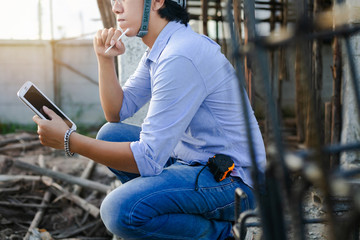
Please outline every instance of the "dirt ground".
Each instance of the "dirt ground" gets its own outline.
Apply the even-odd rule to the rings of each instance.
[[[53,238],[58,239],[112,239],[112,235],[108,232],[101,221],[99,216],[94,216],[90,214],[72,200],[70,200],[63,194],[56,193],[40,180],[6,180],[2,179],[0,182],[0,239],[23,239],[27,233],[30,226],[37,212],[46,192],[50,189],[50,200],[38,225],[34,231],[27,236],[31,239],[49,239]],[[45,147],[38,144],[37,135],[29,133],[15,133],[17,134],[0,135],[0,172],[1,176],[38,176],[40,175],[30,170],[15,166],[14,161],[18,160],[38,166],[39,160],[43,160],[47,169],[52,169],[56,168],[56,171],[74,176],[80,177],[86,167],[91,160],[85,158],[81,156],[76,155],[72,158],[65,157],[64,152]],[[116,179],[104,165],[96,164],[91,172],[90,180],[110,186]],[[106,194],[92,189],[83,188],[78,196],[98,209]],[[55,179],[53,180],[68,192],[72,192],[76,186],[66,181]]]
[[[71,158],[65,156],[63,151],[55,150],[40,145],[36,134],[23,132],[14,134],[0,135],[0,240],[7,239],[27,239],[83,239],[93,240],[112,239],[113,237],[105,228],[99,216],[95,217],[73,200],[68,198],[66,193],[74,191],[75,185],[67,181],[57,179],[53,180],[67,192],[59,193],[44,183],[41,179],[31,180],[22,179],[10,180],[3,180],[1,176],[40,176],[38,173],[15,164],[16,161],[21,161],[38,166],[42,161],[47,169],[55,169],[55,171],[68,174],[72,176],[80,177],[91,161],[84,157],[77,155]],[[104,165],[94,164],[89,180],[109,186],[114,186],[119,183],[110,171]],[[314,200],[314,196],[309,192],[305,197],[304,213],[306,218],[318,218],[323,217],[324,211],[321,205]],[[106,193],[83,187],[78,196],[86,202],[91,204],[98,209]],[[322,224],[306,224],[306,238],[311,240],[328,239],[326,225]],[[40,208],[45,210],[37,226],[33,230],[28,230]],[[258,228],[249,228],[248,239],[260,239],[262,234]],[[50,200],[44,206],[40,206],[47,191],[50,191]]]
[[[318,203],[314,202],[312,193],[308,192],[304,198],[304,208],[303,206],[304,219],[321,219],[325,217],[325,212],[322,205]],[[325,240],[329,239],[328,226],[322,223],[314,223],[310,224],[305,224],[305,239],[312,240]],[[249,227],[246,235],[245,240],[257,240],[264,239],[262,230],[258,227]],[[296,239],[293,230],[289,229],[286,234],[288,240]],[[257,218],[251,218],[246,222],[249,224],[254,223],[258,224],[260,220]],[[290,223],[286,218],[285,220],[285,224],[288,228]]]

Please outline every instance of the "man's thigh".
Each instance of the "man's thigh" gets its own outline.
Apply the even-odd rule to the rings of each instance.
[[[219,183],[215,181],[213,175],[209,172],[207,167],[200,173],[201,169],[205,166],[188,166],[180,163],[176,163],[167,168],[159,175],[151,177],[140,177],[132,180],[124,184],[109,194],[106,199],[107,204],[111,201],[112,210],[121,213],[122,217],[127,216],[126,219],[127,224],[142,224],[156,216],[168,214],[186,214],[201,215],[208,219],[213,219],[225,221],[234,221],[234,193],[235,189],[244,185],[240,179],[236,178],[228,178]],[[195,183],[198,176],[198,190],[195,190]],[[244,205],[249,207],[252,203],[248,203]]]

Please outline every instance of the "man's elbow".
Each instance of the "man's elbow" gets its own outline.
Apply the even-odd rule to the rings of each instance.
[[[107,122],[115,123],[120,122],[120,116],[118,115],[113,115],[105,114],[105,118]]]

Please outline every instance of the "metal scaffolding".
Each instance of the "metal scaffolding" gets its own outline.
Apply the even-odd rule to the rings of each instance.
[[[246,228],[255,225],[246,223],[250,217],[257,216],[260,220],[257,224],[262,230],[264,239],[305,239],[305,224],[326,223],[330,228],[326,239],[359,239],[359,230],[360,210],[355,207],[341,217],[334,215],[334,209],[339,199],[335,197],[340,195],[339,185],[353,190],[346,192],[346,198],[351,206],[358,206],[360,192],[352,186],[352,179],[360,173],[360,169],[346,170],[339,168],[338,153],[360,150],[360,141],[349,144],[340,144],[340,107],[342,59],[340,51],[342,46],[348,61],[357,108],[360,109],[360,92],[357,69],[354,60],[350,37],[360,31],[360,26],[343,21],[336,21],[335,10],[342,7],[340,2],[313,0],[306,1],[298,0],[291,1],[281,0],[276,1],[228,0],[227,5],[227,13],[231,34],[232,54],[239,79],[240,85],[248,90],[249,96],[253,96],[252,81],[247,73],[256,71],[256,77],[260,79],[264,89],[264,96],[267,106],[265,139],[267,147],[268,163],[265,182],[261,181],[256,165],[251,133],[247,122],[248,129],[247,133],[250,151],[253,162],[253,177],[258,207],[255,211],[246,211],[240,214],[239,204],[236,209],[238,219],[234,226],[235,238],[245,239]],[[273,68],[292,68],[288,65],[282,66],[272,61],[272,55],[276,52],[280,54],[280,63],[285,64],[284,50],[293,52],[297,59],[291,70],[295,72],[296,86],[297,140],[304,143],[305,149],[288,149],[282,136],[283,120],[280,112],[281,104],[281,88],[275,90],[271,72]],[[333,77],[333,102],[327,105],[327,111],[321,104],[322,69],[321,46],[323,41],[331,41],[333,45],[333,65],[331,70]],[[304,194],[313,186],[320,189],[323,194],[323,203],[327,213],[325,219],[304,219],[303,208]],[[270,25],[270,32],[268,36],[260,36],[256,30],[256,25],[266,20]],[[257,9],[266,9],[271,13],[268,19],[255,19]],[[247,196],[238,190],[236,196],[238,201]],[[245,38],[241,37],[242,29],[246,31]],[[289,227],[293,230],[291,238],[288,231]],[[330,134],[323,131],[325,125]],[[283,75],[279,74],[279,82]],[[247,64],[250,59],[251,65]],[[248,97],[243,94],[242,98]]]

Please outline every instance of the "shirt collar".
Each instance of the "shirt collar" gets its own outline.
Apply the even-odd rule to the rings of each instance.
[[[148,53],[147,60],[154,62],[156,62],[159,57],[161,53],[164,49],[173,33],[176,32],[179,28],[184,27],[186,27],[182,24],[174,21],[170,21],[164,28],[160,33],[155,42],[152,48]]]

